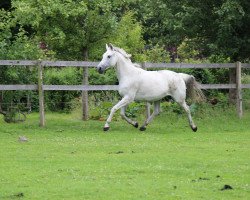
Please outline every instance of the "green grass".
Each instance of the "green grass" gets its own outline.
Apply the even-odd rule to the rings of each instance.
[[[203,109],[202,113],[197,113],[194,118],[199,130],[194,134],[188,126],[185,116],[165,112],[155,119],[145,132],[141,132],[121,120],[113,122],[110,130],[107,134],[102,131],[103,122],[97,121],[82,122],[76,115],[50,113],[45,116],[47,124],[45,128],[38,127],[38,114],[29,115],[26,123],[14,124],[6,124],[0,117],[0,199],[89,199],[93,200],[98,199],[116,200],[129,199],[143,200],[148,199],[220,199],[250,199],[250,173],[249,168],[250,162],[249,158],[250,136],[250,112],[245,112],[243,119],[239,120],[233,110],[223,110]],[[18,142],[18,136],[26,135],[28,142]],[[221,190],[225,184],[232,186],[232,190]]]

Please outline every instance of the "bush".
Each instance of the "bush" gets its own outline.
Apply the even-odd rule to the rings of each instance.
[[[47,108],[52,111],[63,111],[68,112],[72,110],[75,106],[74,100],[75,98],[80,96],[80,92],[78,91],[48,91],[46,92],[45,93],[45,102],[46,108]],[[76,68],[72,68],[70,67],[68,68],[50,68],[46,70],[45,71],[45,84],[52,85],[75,85],[80,84],[81,71]]]
[[[161,62],[166,63],[170,62],[170,56],[168,52],[162,47],[158,45],[157,45],[152,48],[150,48],[145,51],[146,59],[147,61],[152,62]]]

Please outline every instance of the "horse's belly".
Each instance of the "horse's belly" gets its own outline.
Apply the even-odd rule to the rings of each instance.
[[[159,100],[168,95],[169,95],[168,92],[169,91],[167,85],[167,84],[160,83],[158,84],[152,84],[150,85],[146,84],[140,87],[136,94],[135,99],[135,100],[142,101],[154,101]]]
[[[144,95],[138,94],[135,96],[135,100],[138,101],[147,101],[151,102],[152,101],[156,101],[161,99],[165,97],[166,95],[167,97],[167,93],[161,93],[163,94],[153,95]]]

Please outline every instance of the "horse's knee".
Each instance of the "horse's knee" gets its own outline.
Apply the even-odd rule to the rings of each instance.
[[[118,109],[115,107],[114,106],[111,110],[112,113],[116,112]]]

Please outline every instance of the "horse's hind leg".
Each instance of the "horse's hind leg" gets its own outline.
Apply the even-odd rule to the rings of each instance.
[[[189,107],[186,103],[185,101],[184,101],[180,103],[179,101],[179,103],[184,109],[186,112],[188,116],[189,123],[192,130],[195,132],[197,131],[197,127],[194,123],[192,119],[191,113]]]
[[[128,106],[125,106],[121,108],[121,117],[125,120],[130,124],[134,126],[136,128],[138,128],[139,125],[137,124],[139,123],[132,120],[125,115],[125,111],[127,107]]]
[[[155,103],[154,101],[154,110],[152,114],[146,119],[144,123],[140,128],[141,131],[145,131],[146,129],[146,127],[154,118],[156,116],[160,113],[160,101],[156,101]]]

